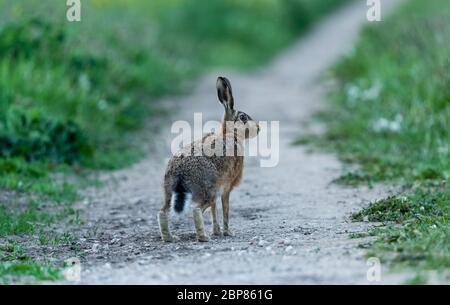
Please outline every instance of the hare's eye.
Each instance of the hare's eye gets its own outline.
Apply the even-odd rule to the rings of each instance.
[[[240,114],[239,118],[240,120],[241,121],[245,123],[247,120],[247,116],[244,114]]]

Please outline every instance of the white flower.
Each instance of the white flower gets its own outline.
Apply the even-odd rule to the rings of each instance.
[[[81,74],[79,77],[78,82],[79,80],[79,85],[82,90],[86,92],[90,91],[91,87],[91,82],[88,75],[86,74]]]
[[[102,99],[98,101],[97,105],[100,110],[104,110],[108,108],[108,106],[109,106],[107,101],[103,99]]]
[[[352,84],[347,85],[346,91],[347,97],[349,102],[353,104],[355,102],[359,100],[366,101],[376,100],[379,96],[381,92],[382,88],[382,86],[381,82],[377,81],[375,81],[372,86],[366,89],[362,89],[356,85]]]
[[[373,86],[365,90],[361,93],[361,99],[366,101],[373,100],[377,99],[381,93],[382,87],[381,83],[377,81],[378,82],[375,82]]]
[[[399,114],[397,114],[394,120],[389,120],[385,118],[380,118],[374,122],[372,124],[372,129],[376,132],[391,132],[396,133],[400,132],[401,128],[401,124],[403,120],[403,117]]]
[[[449,152],[449,146],[444,145],[439,147],[438,147],[437,151],[439,152],[437,153],[446,154]]]
[[[360,90],[357,86],[353,85],[349,85],[347,88],[347,96],[350,101],[356,101],[360,96]]]

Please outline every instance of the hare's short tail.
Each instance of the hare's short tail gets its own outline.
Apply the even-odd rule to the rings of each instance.
[[[188,211],[190,204],[192,200],[192,194],[184,185],[181,181],[178,181],[175,186],[172,192],[171,199],[171,206],[173,211],[177,214],[181,214],[184,212]]]

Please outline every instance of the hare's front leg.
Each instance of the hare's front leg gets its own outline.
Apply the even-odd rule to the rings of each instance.
[[[221,231],[220,226],[217,221],[217,213],[216,204],[215,202],[211,204],[211,211],[213,227],[213,235],[219,236],[221,235]]]
[[[193,216],[196,230],[197,238],[197,240],[201,242],[205,242],[209,241],[209,237],[206,235],[204,226],[203,213],[201,208],[194,208],[193,212]]]
[[[224,192],[221,197],[222,201],[223,217],[223,232],[224,236],[233,236],[233,234],[231,230],[229,228],[229,203],[230,191],[224,191]]]

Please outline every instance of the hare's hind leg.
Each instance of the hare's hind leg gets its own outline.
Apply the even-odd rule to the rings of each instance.
[[[171,233],[169,228],[169,224],[167,212],[166,212],[162,210],[158,213],[158,220],[161,237],[163,242],[172,242],[175,240],[173,235]]]
[[[158,216],[158,221],[161,237],[164,242],[170,242],[174,241],[174,237],[171,233],[169,227],[168,215],[170,206],[170,195],[166,194],[165,195],[165,204],[163,208],[159,211]]]
[[[193,214],[194,222],[196,230],[197,238],[197,240],[201,242],[205,242],[209,241],[209,237],[206,234],[204,224],[202,209],[198,207],[193,209]]]

